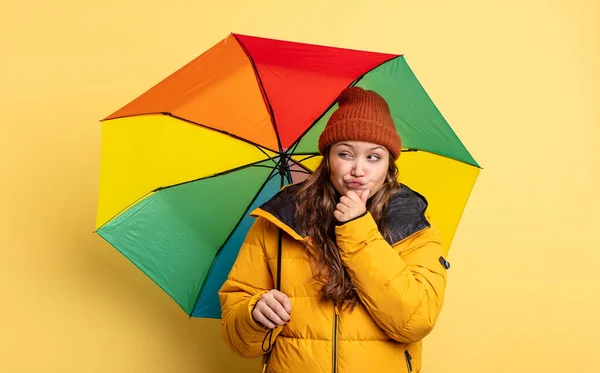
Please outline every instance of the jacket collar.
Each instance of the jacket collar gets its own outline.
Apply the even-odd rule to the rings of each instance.
[[[428,206],[428,203],[425,197],[405,185],[401,185],[399,189],[393,196],[389,205],[388,212],[388,227],[391,233],[391,238],[386,239],[392,246],[415,233],[429,227],[430,225],[425,216],[425,212]],[[278,226],[296,239],[305,241],[307,239],[301,235],[294,219],[296,208],[295,199],[295,195],[301,184],[293,184],[285,188],[252,212],[251,216],[261,216],[266,218]]]

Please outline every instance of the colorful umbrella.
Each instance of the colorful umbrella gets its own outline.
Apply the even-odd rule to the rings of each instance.
[[[447,252],[480,168],[435,106],[401,55],[367,52],[232,34],[113,114],[102,120],[101,172],[96,232],[124,255],[175,300],[192,317],[220,318],[221,312],[217,293],[232,266],[242,241],[252,222],[249,212],[272,197],[285,184],[299,182],[321,162],[317,147],[318,137],[336,106],[336,98],[344,88],[353,85],[375,90],[388,101],[404,147],[398,162],[403,182],[427,197],[431,217],[441,230]]]

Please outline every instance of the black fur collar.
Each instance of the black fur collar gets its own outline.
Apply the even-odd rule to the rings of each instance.
[[[386,240],[392,245],[404,239],[417,232],[429,227],[430,225],[425,217],[425,213],[428,203],[425,197],[406,186],[402,185],[396,194],[395,192],[389,205],[388,218],[388,227],[393,236]],[[294,201],[295,195],[301,184],[295,184],[285,188],[261,206],[259,208],[269,213],[300,235],[294,220],[294,216],[296,208]]]

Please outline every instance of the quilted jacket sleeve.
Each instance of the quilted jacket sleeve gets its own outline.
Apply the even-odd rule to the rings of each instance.
[[[240,249],[235,262],[226,280],[219,291],[219,295],[222,312],[222,336],[225,342],[233,352],[243,357],[258,357],[265,354],[263,350],[263,341],[269,329],[254,321],[251,314],[254,306],[262,295],[275,287],[267,261],[265,243],[265,223],[262,218],[258,218],[249,231]],[[273,331],[272,340],[280,333],[281,326]],[[267,343],[264,348],[268,348]]]
[[[361,300],[377,324],[392,338],[400,342],[409,343],[421,340],[433,329],[442,307],[446,284],[446,268],[439,262],[443,252],[439,231],[433,226],[415,234],[398,244],[402,246],[400,255],[382,237],[371,214],[368,213],[362,217],[336,227],[336,237],[342,259]]]

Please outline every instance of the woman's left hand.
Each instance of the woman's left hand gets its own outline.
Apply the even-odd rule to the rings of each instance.
[[[360,194],[354,191],[348,191],[346,195],[341,197],[340,202],[336,206],[336,211],[334,211],[334,217],[340,222],[345,222],[353,219],[365,213],[366,211],[366,203],[368,199],[370,192],[367,188],[360,193]]]

